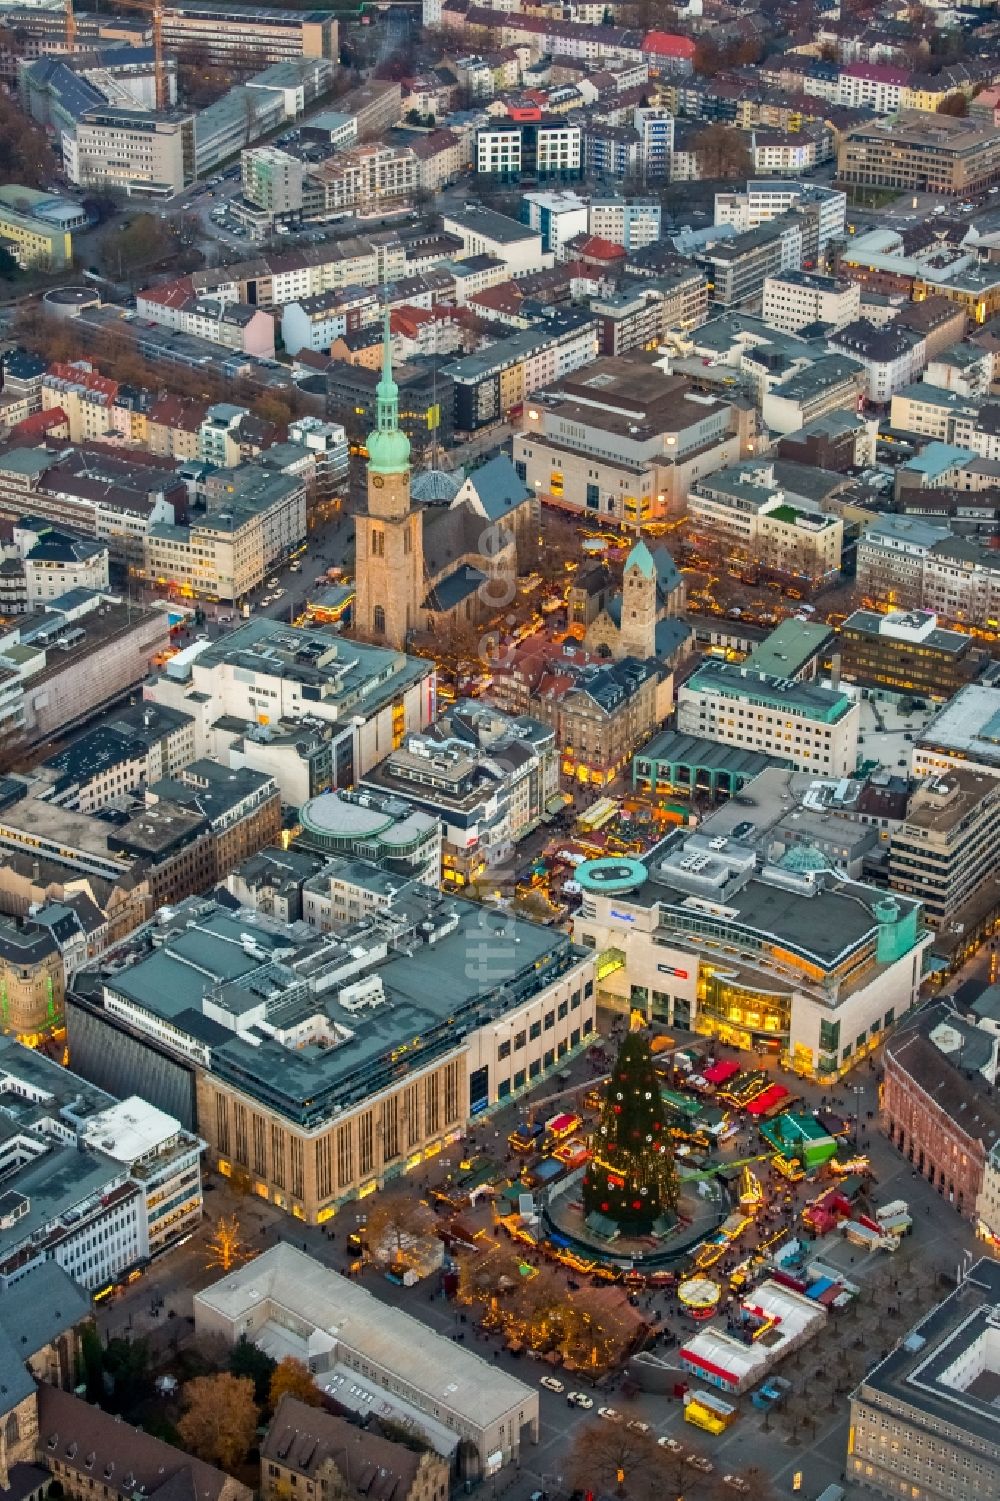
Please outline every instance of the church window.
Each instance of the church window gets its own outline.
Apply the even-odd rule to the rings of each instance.
[[[371,535],[371,553],[373,557],[384,557],[384,546],[385,540],[384,533],[380,530],[374,530]]]
[[[384,634],[385,630],[385,613],[384,608],[380,605],[375,605],[373,612],[373,631],[378,634]]]

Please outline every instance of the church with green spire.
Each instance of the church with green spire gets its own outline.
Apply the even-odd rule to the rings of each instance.
[[[411,489],[411,445],[400,419],[399,387],[393,375],[391,313],[388,303],[384,311],[382,365],[375,393],[375,425],[368,437],[367,494],[365,506],[355,516],[356,590],[352,631],[360,639],[403,650],[413,632],[447,633],[474,623],[491,610],[487,585],[492,574],[517,572],[517,538],[538,531],[537,500],[529,493],[507,456],[498,456],[466,476],[458,471],[455,484],[442,490],[447,499],[440,503],[415,501]]]
[[[594,566],[589,575],[575,581],[571,596],[588,591],[585,598],[570,601],[586,623],[584,645],[588,651],[618,659],[630,656],[672,663],[691,647],[690,631],[681,618],[686,606],[686,584],[670,552],[663,545],[652,551],[640,537],[625,560],[620,591],[613,588],[610,572],[602,563]]]

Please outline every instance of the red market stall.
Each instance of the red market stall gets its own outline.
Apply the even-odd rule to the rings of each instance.
[[[746,1106],[746,1114],[753,1117],[762,1117],[788,1097],[789,1092],[783,1085],[775,1083],[767,1088]]]
[[[736,1076],[740,1071],[740,1064],[731,1060],[721,1060],[702,1070],[702,1077],[711,1084],[717,1087],[723,1085]]]

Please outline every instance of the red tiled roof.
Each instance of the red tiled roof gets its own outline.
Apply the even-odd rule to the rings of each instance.
[[[10,438],[25,438],[42,435],[57,427],[68,423],[68,418],[62,408],[57,406],[44,411],[34,413],[11,428]]]
[[[646,34],[642,43],[642,52],[659,56],[692,60],[697,47],[692,39],[682,35],[653,30]]]

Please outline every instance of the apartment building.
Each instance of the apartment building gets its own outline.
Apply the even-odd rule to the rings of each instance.
[[[574,238],[587,232],[589,214],[587,201],[571,190],[525,192],[522,201],[522,212],[528,225],[540,233],[543,251],[552,251],[561,261],[570,258],[569,245]]]
[[[756,434],[751,414],[729,402],[702,396],[684,376],[665,376],[638,356],[603,359],[578,375],[536,392],[524,409],[523,430],[513,440],[513,459],[524,483],[544,500],[579,515],[607,518],[633,528],[680,513],[689,490],[702,477],[740,459]]]
[[[457,431],[474,432],[503,420],[533,392],[592,362],[597,354],[597,321],[588,308],[554,307],[537,324],[498,341],[479,352],[448,361],[442,368],[452,383],[454,398],[454,424]]]
[[[274,146],[261,146],[241,152],[241,177],[244,197],[266,213],[273,221],[288,218],[301,212],[303,201],[304,164],[300,159]]]
[[[982,191],[1000,178],[1000,129],[992,124],[937,113],[932,119],[920,111],[904,110],[898,114],[850,129],[841,140],[838,153],[838,180],[846,185],[950,195],[961,195]]]
[[[784,759],[796,768],[831,777],[852,776],[858,761],[859,703],[842,691],[813,682],[799,682],[734,664],[708,661],[677,689],[677,732],[700,736]]]
[[[976,682],[963,687],[933,717],[915,737],[913,755],[913,773],[917,778],[964,767],[1000,777],[1000,753],[994,732],[1000,710],[1000,690],[991,684]]]
[[[986,773],[957,768],[929,778],[913,793],[904,823],[893,832],[890,845],[889,882],[891,889],[922,902],[925,919],[930,927],[940,929],[960,923],[974,932],[983,913],[977,909],[985,902],[988,909],[996,905],[992,859],[1000,827],[1000,782]]]
[[[573,181],[582,176],[582,127],[559,116],[543,116],[540,111],[517,111],[517,115],[526,114],[535,118],[502,118],[478,128],[475,141],[475,167],[479,176],[503,183],[517,183],[525,176],[537,180]]]
[[[843,520],[812,505],[791,501],[775,478],[773,465],[749,461],[737,467],[722,469],[698,481],[688,495],[688,513],[693,531],[717,537],[733,550],[731,558],[777,577],[795,578],[811,588],[835,578],[840,571],[843,542]]]
[[[879,115],[896,115],[908,99],[910,75],[908,70],[881,63],[855,62],[841,69],[838,81],[837,102],[845,107],[868,109]]]
[[[765,279],[763,289],[762,320],[769,326],[788,333],[796,333],[812,325],[822,324],[833,330],[839,329],[860,317],[861,305],[860,286],[849,281],[793,269]]]
[[[49,368],[41,383],[42,410],[47,411],[59,407],[65,414],[68,422],[70,439],[76,443],[101,440],[115,430],[116,420],[114,408],[119,389],[117,381],[102,375],[87,361],[56,363]]]
[[[198,1127],[217,1171],[250,1175],[255,1193],[307,1223],[323,1223],[344,1205],[405,1172],[456,1139],[480,1110],[536,1084],[584,1047],[594,1028],[594,961],[560,934],[410,882],[394,903],[354,925],[349,946],[337,934],[302,936],[267,915],[202,901],[159,916],[143,935],[128,965],[100,973],[101,989],[80,1003],[103,1030],[107,1050],[125,1078],[141,1076],[155,1105],[158,1077],[149,1078],[149,1058],[162,1051],[194,1079]],[[203,1027],[221,1003],[233,1029],[206,1046]],[[406,1048],[410,1067],[400,1076],[399,1048]],[[307,1037],[327,1045],[304,1048]]]
[[[617,196],[592,198],[589,203],[587,229],[590,234],[633,251],[658,242],[661,234],[662,210],[659,201],[654,199],[628,199]]]
[[[199,295],[187,278],[165,286],[148,288],[138,294],[136,305],[139,315],[165,327],[209,341],[225,349],[269,359],[274,357],[274,319],[271,313],[244,303]]]
[[[186,525],[161,523],[151,528],[145,544],[144,576],[149,580],[181,591],[184,595],[233,603],[243,599],[264,580],[271,569],[284,560],[305,541],[307,526],[305,482],[297,476],[268,473],[256,465],[233,471],[225,499],[218,507]]]
[[[307,217],[320,217],[358,206],[409,198],[420,185],[421,169],[420,159],[409,147],[367,142],[336,153],[318,166],[310,169],[303,183],[303,210]]]

